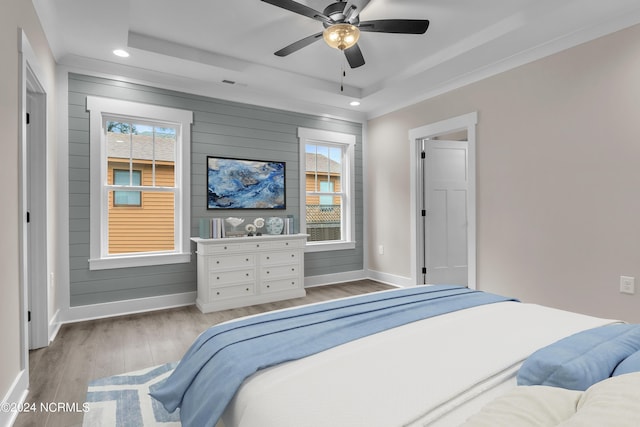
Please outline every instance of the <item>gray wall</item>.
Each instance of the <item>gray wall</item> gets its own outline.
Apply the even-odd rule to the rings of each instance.
[[[356,135],[356,233],[357,245],[355,250],[312,253],[305,255],[305,277],[363,270],[362,124],[232,102],[96,77],[69,74],[69,176],[70,274],[71,306],[77,306],[194,291],[196,287],[195,255],[190,264],[183,264],[90,271],[88,267],[89,239],[89,116],[86,110],[86,95],[100,96],[190,110],[194,112],[191,151],[191,236],[198,236],[199,218],[238,216],[249,219],[257,217],[295,215],[295,223],[299,225],[299,144],[297,136],[298,127],[322,129]],[[287,211],[207,211],[206,206],[206,155],[286,161],[286,179]]]

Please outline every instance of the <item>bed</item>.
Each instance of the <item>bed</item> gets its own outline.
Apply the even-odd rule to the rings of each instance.
[[[227,323],[201,335],[166,382],[151,395],[171,411],[180,407],[183,425],[238,427],[294,427],[333,426],[356,427],[427,426],[438,427],[459,425],[489,402],[516,387],[516,375],[521,365],[532,353],[561,339],[582,331],[618,322],[520,302],[511,299],[453,286],[428,286],[416,288],[392,290],[347,299],[264,314]],[[352,331],[360,329],[361,319],[342,328],[337,327],[327,334],[321,331],[315,339],[311,333],[302,332],[305,345],[298,345],[288,336],[274,346],[279,350],[289,342],[298,354],[333,334],[345,341],[298,357],[284,356],[281,362],[256,362],[230,394],[228,401],[218,395],[218,389],[234,381],[225,376],[248,359],[258,358],[269,351],[251,344],[253,338],[234,343],[211,344],[228,331],[280,316],[291,322],[303,310],[331,312],[337,303],[350,307],[373,304],[377,307],[407,298],[422,298],[417,310],[410,310],[414,303],[397,305],[394,315],[384,314],[382,320],[371,320],[392,327],[369,330],[354,338]],[[242,349],[230,361],[219,363],[216,374],[209,367],[216,355],[233,347]],[[444,294],[456,300],[451,310],[441,307]],[[202,351],[208,344],[217,348],[211,355]],[[477,304],[461,303],[462,298],[482,301]],[[414,320],[412,311],[423,313]]]

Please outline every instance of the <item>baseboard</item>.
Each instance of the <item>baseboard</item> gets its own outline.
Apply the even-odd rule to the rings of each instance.
[[[177,294],[114,302],[82,306],[72,307],[63,313],[56,313],[50,325],[50,336],[53,338],[62,324],[117,316],[191,305],[195,304],[196,298],[196,291],[187,293]],[[304,282],[306,288],[340,283],[359,280],[370,279],[394,286],[401,287],[410,287],[415,285],[409,278],[368,270],[357,270],[347,272],[305,277]]]
[[[2,402],[14,405],[19,408],[21,404],[25,401],[28,391],[28,373],[25,369],[19,372],[19,373],[3,399]],[[0,426],[7,427],[12,427],[19,413],[18,411],[6,411],[2,410],[0,413]]]
[[[324,275],[313,276],[309,276],[304,278],[304,284],[305,288],[328,285],[333,284],[366,279],[367,277],[364,270],[358,270],[342,273],[336,273]]]
[[[381,282],[392,286],[401,287],[413,287],[417,284],[410,278],[372,270],[368,270],[367,278],[373,280]]]
[[[397,287],[412,287],[416,285],[411,278],[384,273],[372,270],[359,270],[342,273],[338,273],[323,275],[305,277],[305,288],[335,284],[359,280],[369,279]]]
[[[189,292],[185,293],[129,300],[75,307],[71,307],[67,312],[62,315],[62,323],[72,323],[103,318],[132,314],[158,310],[191,305],[195,304],[196,296],[196,292]]]
[[[59,317],[60,317],[60,311],[59,308],[51,319],[48,326],[48,331],[49,343],[53,342],[57,334],[60,329],[61,325]]]

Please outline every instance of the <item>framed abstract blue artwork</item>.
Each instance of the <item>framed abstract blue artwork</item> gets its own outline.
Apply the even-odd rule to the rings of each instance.
[[[207,156],[207,209],[286,209],[285,169],[285,162],[241,159]]]

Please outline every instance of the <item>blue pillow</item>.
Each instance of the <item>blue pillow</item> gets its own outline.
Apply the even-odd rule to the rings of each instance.
[[[518,385],[545,385],[583,391],[595,383],[610,377],[618,364],[632,354],[640,350],[640,325],[613,324],[583,331],[560,340],[533,353],[523,364],[518,373],[517,379]]]
[[[627,373],[640,372],[640,351],[637,351],[623,360],[615,369],[612,376],[622,375]]]

